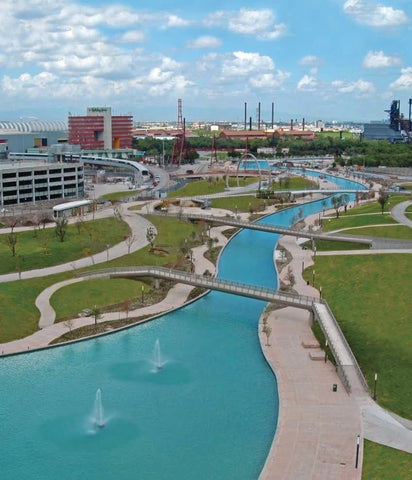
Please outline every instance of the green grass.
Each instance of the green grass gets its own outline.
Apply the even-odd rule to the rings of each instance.
[[[214,181],[200,180],[201,181],[190,182],[180,189],[169,193],[168,196],[172,198],[189,196],[204,195],[217,193],[221,193],[225,191],[225,182],[223,178],[219,178]],[[255,177],[247,177],[243,178],[239,177],[239,186],[246,186],[253,183],[257,182],[259,180]],[[237,186],[236,178],[230,177],[229,180],[229,186],[233,187]]]
[[[316,273],[315,286],[322,286],[323,297],[327,300],[351,347],[371,388],[373,387],[374,373],[378,372],[379,378],[377,392],[378,402],[384,407],[408,418],[412,418],[412,404],[409,399],[412,388],[412,377],[410,373],[412,343],[412,325],[410,321],[410,289],[411,285],[410,274],[412,267],[412,256],[399,254],[387,255],[375,255],[317,256],[315,266]],[[312,268],[304,271],[304,278],[312,283]]]
[[[35,305],[35,299],[45,288],[58,282],[74,277],[75,272],[71,271],[56,275],[12,282],[0,283],[0,343],[6,342],[27,336],[38,330],[39,313]],[[156,246],[160,244],[170,253],[163,257],[150,253],[150,246],[128,255],[81,270],[88,271],[108,267],[144,265],[157,265],[174,266],[183,260],[179,248],[186,237],[190,243],[192,239],[191,231],[199,232],[199,227],[173,218],[153,216],[148,216],[149,220],[156,226],[158,233],[155,242]],[[111,304],[110,300],[105,302],[106,290],[89,300],[89,304],[101,306]],[[72,315],[78,313],[82,308],[73,303]],[[72,301],[70,291],[66,290],[68,300],[60,300],[65,303]],[[129,291],[123,299],[131,296]]]
[[[99,198],[110,201],[115,201],[126,198],[134,196],[139,193],[139,190],[128,190],[126,191],[122,191],[109,193],[102,196]]]
[[[127,299],[140,299],[142,285],[144,288],[144,293],[150,293],[151,286],[140,281],[129,279],[118,279],[95,279],[87,280],[87,283],[81,282],[66,286],[57,291],[51,298],[50,302],[56,313],[56,318],[59,319],[63,317],[73,316],[87,308],[93,308],[95,304],[99,309],[108,305],[120,304]],[[72,299],[76,299],[75,303]]]
[[[283,190],[306,189],[317,188],[318,184],[314,181],[304,177],[296,176],[298,177],[290,177],[288,186],[286,188],[284,181],[281,184],[277,182],[272,183],[271,190]]]
[[[348,209],[346,213],[342,212],[340,216],[346,216],[363,214],[374,213],[381,213],[381,205],[377,201],[373,201],[373,202],[362,205],[349,209]],[[388,211],[396,205],[408,199],[408,196],[402,195],[391,195],[388,202],[385,205],[384,210]]]
[[[379,215],[371,214],[370,215],[364,214],[366,215],[352,216],[341,216],[338,218],[331,218],[323,219],[323,231],[325,232],[338,230],[348,228],[364,226],[369,225],[392,224],[398,223],[388,214]]]
[[[316,251],[335,251],[354,250],[369,249],[368,245],[358,243],[354,242],[353,243],[349,242],[330,241],[326,240],[316,240]],[[311,242],[310,241],[303,243],[307,248],[311,249]]]
[[[255,196],[249,195],[248,196],[228,197],[224,197],[220,198],[212,199],[212,208],[220,208],[230,210],[233,212],[237,211],[238,212],[249,212],[251,207],[254,210],[258,210],[264,207],[265,203],[262,199],[257,199]],[[269,204],[267,200],[266,204]]]
[[[384,238],[401,239],[408,240],[412,240],[412,230],[410,227],[403,225],[395,225],[388,227],[367,227],[354,229],[344,233],[346,234],[357,235],[363,235]]]
[[[412,455],[406,452],[400,451],[396,449],[387,447],[364,439],[364,451],[362,475],[362,480],[404,480],[411,478],[412,466]]]
[[[76,225],[69,225],[63,242],[56,236],[54,227],[37,231],[37,237],[34,237],[34,230],[17,233],[18,239],[16,247],[16,256],[12,257],[11,252],[4,242],[8,234],[0,234],[0,256],[2,260],[0,264],[0,274],[16,272],[20,267],[22,271],[47,267],[68,262],[105,250],[107,245],[111,246],[122,241],[129,231],[128,223],[111,218],[106,218],[82,223],[79,235]],[[44,245],[48,244],[48,251],[46,254]]]

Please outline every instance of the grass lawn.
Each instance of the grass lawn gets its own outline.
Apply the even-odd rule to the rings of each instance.
[[[140,192],[140,190],[129,190],[125,191],[121,191],[109,193],[102,196],[99,198],[110,201],[114,201],[134,196]]]
[[[333,241],[323,240],[316,240],[316,251],[330,251],[353,250],[369,249],[368,245],[352,242],[354,243],[346,242]],[[311,249],[311,242],[310,241],[303,243],[307,248]]]
[[[331,218],[323,219],[323,231],[325,232],[348,228],[370,225],[391,224],[397,224],[397,222],[388,214],[379,215],[375,214],[363,214],[358,216],[350,215],[352,216],[341,216],[338,218]]]
[[[217,193],[221,193],[225,191],[225,182],[223,178],[219,178],[213,181],[202,180],[188,183],[183,187],[175,191],[169,193],[168,196],[173,198],[180,197],[212,194]],[[245,186],[249,185],[258,181],[258,178],[254,177],[239,177],[239,186]],[[233,187],[237,186],[236,178],[230,176],[229,181],[229,186]]]
[[[362,475],[362,480],[405,480],[410,478],[412,470],[412,455],[407,453],[366,440],[364,440],[364,453]]]
[[[69,225],[63,242],[55,235],[55,228],[48,228],[38,231],[35,238],[33,230],[17,233],[16,256],[12,257],[11,253],[5,242],[7,234],[0,235],[0,270],[0,274],[16,272],[20,267],[22,271],[46,267],[68,262],[105,250],[107,245],[111,246],[122,241],[129,231],[128,223],[112,218],[107,218],[81,223],[80,234],[75,225]]]
[[[343,233],[354,235],[364,235],[385,238],[401,239],[408,240],[412,240],[412,230],[410,227],[403,225],[397,225],[385,227],[367,227],[354,229]]]
[[[257,199],[254,195],[249,195],[247,196],[229,197],[225,197],[212,199],[212,208],[220,208],[230,210],[233,212],[235,212],[237,208],[237,212],[249,212],[251,207],[254,210],[258,210],[265,207],[265,201],[261,199]],[[266,199],[266,204],[270,204],[268,202]]]
[[[122,303],[127,299],[132,300],[141,297],[141,288],[144,287],[144,292],[147,293],[151,290],[151,286],[144,283],[139,280],[116,278],[118,279],[93,279],[77,283],[64,287],[53,294],[50,302],[56,313],[56,318],[59,319],[63,317],[73,316],[86,308],[90,309],[96,306],[100,308],[110,305]],[[75,297],[75,302],[72,301]]]
[[[0,343],[6,342],[27,336],[38,330],[39,313],[35,305],[35,300],[42,290],[58,282],[74,277],[74,272],[70,271],[62,274],[19,281],[0,283]],[[156,226],[158,233],[154,245],[162,245],[168,253],[163,256],[152,254],[148,246],[136,252],[83,270],[84,271],[109,267],[143,265],[168,265],[172,266],[182,264],[184,260],[179,248],[187,237],[189,245],[193,240],[192,232],[199,232],[200,227],[173,218],[153,216],[148,216],[149,220]],[[66,299],[59,300],[63,304],[61,316],[65,315],[76,314],[84,308],[90,308],[90,303],[101,306],[110,304],[111,300],[106,301],[107,289],[96,293],[91,303],[89,299],[89,305],[80,309],[78,303],[73,302],[70,312],[70,301],[72,297],[70,289],[66,287]],[[123,300],[131,296],[130,290],[126,288]]]
[[[411,304],[410,295],[411,284],[410,275],[412,267],[412,256],[404,254],[377,255],[317,256],[315,264],[316,275],[315,286],[322,286],[323,297],[327,300],[351,347],[371,388],[373,387],[375,371],[379,376],[377,391],[378,402],[384,407],[404,417],[412,418],[412,403],[409,398],[412,387],[412,378],[410,374],[412,343],[412,325],[410,319]],[[312,268],[304,271],[304,278],[312,282]]]
[[[294,177],[289,177],[287,187],[283,178],[282,183],[276,182],[272,183],[271,188],[273,190],[282,190],[305,189],[309,189],[318,188],[318,183],[305,177],[297,176],[292,176]]]

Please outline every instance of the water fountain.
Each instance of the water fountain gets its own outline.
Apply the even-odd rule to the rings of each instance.
[[[162,369],[165,362],[163,361],[162,360],[160,345],[159,339],[157,339],[155,343],[153,355],[152,362],[157,370],[158,370]]]
[[[104,416],[103,408],[102,404],[101,395],[101,390],[99,387],[96,392],[94,406],[93,417],[93,421],[94,425],[101,429],[105,427]]]

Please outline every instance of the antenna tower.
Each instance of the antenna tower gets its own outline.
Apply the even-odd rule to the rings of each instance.
[[[182,99],[178,99],[178,112],[177,127],[178,129],[182,129],[183,125],[182,106]]]

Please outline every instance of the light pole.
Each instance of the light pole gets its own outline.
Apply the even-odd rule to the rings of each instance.
[[[320,299],[322,299],[322,287],[321,286],[319,287]]]
[[[144,303],[144,285],[142,285],[141,288],[141,302],[143,306]]]
[[[304,261],[302,261],[302,275],[304,271]]]
[[[357,439],[356,454],[355,467],[357,470],[358,466],[359,456],[360,440],[360,435],[357,435]]]
[[[325,345],[325,354],[324,361],[326,364],[327,360],[327,353],[328,341],[326,338]]]
[[[379,374],[375,373],[374,380],[374,389],[373,398],[375,401],[377,397],[376,393],[377,385],[377,381],[378,375]]]
[[[312,273],[312,284],[314,287],[315,283],[315,270],[313,270]]]

